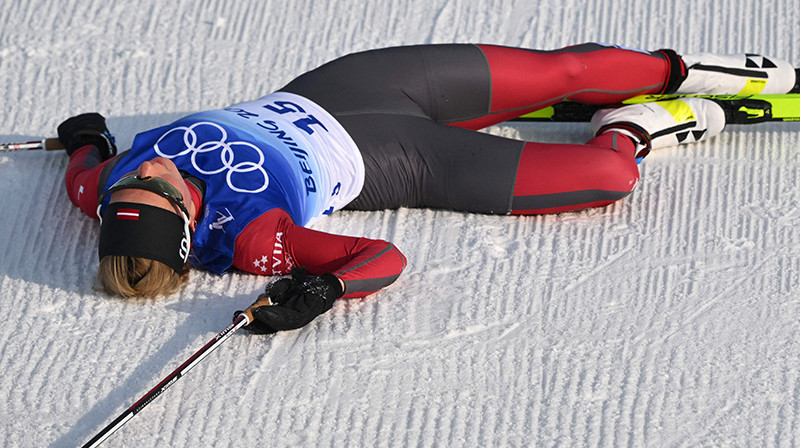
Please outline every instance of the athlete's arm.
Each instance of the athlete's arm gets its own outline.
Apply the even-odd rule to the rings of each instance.
[[[97,190],[99,177],[103,167],[107,161],[102,163],[99,149],[93,145],[87,145],[75,151],[71,156],[69,164],[67,168],[65,178],[67,193],[71,202],[89,216],[98,220],[96,213],[98,194]]]
[[[281,275],[289,273],[293,267],[301,266],[306,268],[309,273],[317,275],[332,273],[344,282],[345,290],[343,297],[348,298],[366,296],[394,282],[405,266],[406,260],[402,253],[391,243],[387,241],[336,235],[309,229],[294,224],[286,212],[278,208],[265,213],[248,225],[236,239],[233,264],[236,268],[249,272],[264,275]]]

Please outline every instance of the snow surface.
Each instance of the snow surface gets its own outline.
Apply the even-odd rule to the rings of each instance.
[[[800,444],[800,299],[800,123],[778,123],[735,127],[707,143],[658,151],[641,165],[642,181],[632,196],[606,209],[552,216],[515,218],[408,209],[372,213],[340,212],[316,227],[323,230],[392,240],[408,255],[409,267],[394,285],[366,299],[343,301],[306,328],[273,336],[236,334],[104,443],[111,447],[174,446],[393,446],[501,447],[544,446],[792,446]],[[597,0],[386,0],[378,1],[2,0],[0,20],[0,141],[15,141],[54,135],[57,124],[70,115],[93,110],[104,113],[123,148],[136,133],[189,113],[252,99],[279,88],[293,77],[340,55],[369,48],[414,43],[477,42],[550,49],[591,40],[649,49],[672,47],[681,52],[762,52],[800,64],[800,4],[795,0]],[[267,281],[263,277],[195,272],[181,293],[159,300],[120,300],[95,291],[97,225],[69,203],[62,184],[67,158],[61,153],[30,152],[0,155],[0,423],[1,447],[77,446],[84,443],[230,323],[232,311],[248,306]],[[511,124],[490,128],[491,133],[544,141],[581,142],[590,138],[586,124]]]

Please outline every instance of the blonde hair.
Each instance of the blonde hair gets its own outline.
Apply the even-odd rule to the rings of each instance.
[[[125,256],[106,256],[100,262],[97,277],[107,292],[125,297],[154,297],[171,294],[177,291],[182,284],[188,279],[189,269],[185,266],[182,274],[178,274],[164,263],[145,258]]]

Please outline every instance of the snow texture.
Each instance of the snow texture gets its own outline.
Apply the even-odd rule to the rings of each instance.
[[[617,446],[794,446],[800,444],[800,255],[800,123],[730,126],[722,135],[705,143],[656,151],[640,166],[642,179],[633,195],[606,209],[539,217],[499,217],[417,209],[338,213],[317,226],[320,230],[391,240],[408,256],[408,268],[394,285],[365,299],[336,302],[332,311],[300,330],[267,337],[237,333],[106,441],[105,446],[430,447]],[[476,42],[549,49],[587,41],[608,42],[644,49],[674,48],[680,52],[760,52],[800,64],[800,4],[795,0],[566,0],[559,2],[523,0],[351,0],[243,1],[3,0],[0,15],[0,141],[17,141],[54,135],[57,124],[71,115],[92,110],[104,113],[124,149],[136,133],[186,114],[256,98],[280,87],[297,75],[341,55],[362,49],[417,43]],[[157,300],[121,300],[95,290],[97,224],[70,204],[63,187],[64,153],[36,151],[0,155],[0,422],[0,447],[69,447],[83,444],[231,322],[232,312],[251,304],[268,279],[236,273],[220,277],[196,271],[180,294]],[[582,142],[590,138],[587,124],[506,124],[487,132],[539,141]]]

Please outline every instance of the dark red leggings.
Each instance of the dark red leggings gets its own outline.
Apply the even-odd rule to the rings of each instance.
[[[523,142],[473,131],[564,100],[606,105],[640,94],[663,92],[671,70],[669,58],[662,52],[643,52],[596,44],[584,44],[553,51],[540,51],[485,45],[429,45],[375,50],[346,56],[301,76],[282,89],[312,99],[336,116],[357,143],[365,159],[366,179],[363,192],[348,208],[369,210],[399,207],[433,207],[492,213],[534,214],[565,211],[607,205],[629,194],[639,178],[632,141],[618,133],[603,134],[582,145]]]

